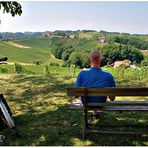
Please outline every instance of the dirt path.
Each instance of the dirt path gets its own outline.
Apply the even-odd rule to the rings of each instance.
[[[25,46],[15,43],[12,41],[7,41],[9,42],[5,42],[8,43],[10,45],[11,45],[18,48],[30,48],[32,47]]]
[[[33,65],[35,64],[29,63],[17,62],[16,63],[23,65]],[[14,65],[15,62],[7,62],[8,65]]]

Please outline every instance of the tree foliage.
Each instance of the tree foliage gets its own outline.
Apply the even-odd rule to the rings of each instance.
[[[81,68],[88,68],[89,66],[88,60],[88,56],[91,50],[96,49],[96,47],[90,44],[90,49],[83,48],[86,46],[84,46],[86,42],[92,42],[89,40],[85,40],[87,39],[81,40],[78,41],[80,42],[76,45],[78,46],[72,46],[72,40],[71,40],[69,45],[68,41],[70,40],[66,39],[62,40],[59,38],[53,38],[51,42],[52,48],[52,52],[55,56],[56,58],[64,60],[67,64],[69,66],[72,64],[77,66]],[[140,50],[131,45],[129,45],[117,44],[113,42],[108,42],[110,43],[104,44],[105,45],[99,47],[98,50],[102,53],[103,57],[103,61],[102,66],[107,64],[109,61],[113,61],[114,62],[120,60],[130,60],[132,63],[137,64],[142,63],[140,62],[144,59],[143,55]]]
[[[0,9],[4,8],[3,9],[3,13],[6,13],[4,12],[9,13],[14,17],[16,15],[21,15],[22,13],[22,9],[21,5],[17,2],[13,1],[9,1],[5,2],[7,1],[2,2],[4,1],[0,2]]]
[[[147,41],[143,41],[142,39],[135,37],[121,36],[114,36],[111,38],[109,39],[117,43],[128,45],[134,46],[136,48],[144,50],[148,49],[148,42]]]
[[[123,60],[127,59],[131,61],[133,63],[137,63],[137,64],[141,62],[144,58],[142,53],[137,49],[132,46],[118,45],[120,46],[113,44],[115,45],[107,45],[99,49],[103,56],[103,65],[105,65],[109,62],[108,61],[112,60],[114,62],[118,60],[121,61],[119,60]]]

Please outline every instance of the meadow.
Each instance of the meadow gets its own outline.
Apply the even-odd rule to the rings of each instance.
[[[62,61],[57,59],[53,56],[51,54],[50,42],[48,38],[42,37],[36,37],[32,38],[22,39],[17,40],[7,41],[0,41],[0,57],[8,57],[8,62],[13,62],[28,63],[32,64],[37,61],[39,61],[43,63],[47,63],[47,64],[53,61],[57,63],[62,63]]]
[[[0,65],[0,73],[1,91],[4,95],[13,113],[15,122],[18,128],[20,136],[16,137],[13,136],[9,129],[6,129],[0,133],[5,135],[6,139],[5,143],[0,143],[0,145],[5,146],[74,146],[148,146],[148,136],[146,135],[135,137],[136,136],[104,135],[88,135],[86,140],[81,140],[82,132],[83,117],[81,111],[70,110],[69,105],[73,98],[68,97],[66,93],[66,87],[74,85],[76,78],[80,70],[76,68],[76,72],[74,76],[73,69],[69,68],[57,66],[48,66],[49,73],[47,75],[44,71],[44,65],[22,65],[22,70],[20,74],[17,74],[15,70],[14,65]],[[89,115],[89,122],[98,125],[109,125],[107,124],[115,125],[138,124],[139,126],[143,125],[146,127],[140,127],[139,130],[144,130],[148,127],[147,123],[148,115],[146,112],[101,112],[100,119],[92,120],[91,112]],[[148,87],[148,69],[144,67],[140,69],[132,69],[130,68],[126,69],[122,67],[118,69],[115,69],[111,67],[102,67],[102,69],[106,70],[112,73],[115,78],[118,87]],[[118,97],[117,100],[139,100],[148,99],[148,97],[142,98],[137,97],[135,98],[124,98]],[[136,130],[138,129],[133,127],[128,129]]]
[[[70,110],[69,106],[73,98],[67,97],[66,88],[74,85],[77,76],[81,69],[77,68],[75,70],[75,74],[72,67],[62,67],[63,61],[55,58],[51,53],[51,44],[49,38],[43,37],[36,37],[9,41],[0,41],[0,57],[8,56],[8,64],[0,64],[0,93],[3,93],[12,111],[16,125],[19,131],[19,137],[14,137],[10,129],[6,129],[0,132],[0,134],[4,134],[6,137],[5,143],[0,143],[1,146],[148,146],[148,136],[144,135],[139,137],[132,136],[108,135],[89,135],[86,140],[81,140],[82,132],[83,116],[81,111]],[[118,87],[148,87],[148,67],[140,67],[136,69],[132,68],[127,68],[121,67],[116,69],[106,66],[101,69],[111,72],[114,77]],[[98,125],[106,125],[110,124],[115,125],[119,124],[123,125],[130,124],[144,125],[144,127],[140,127],[139,130],[145,130],[148,126],[147,122],[148,116],[147,112],[124,112],[120,113],[116,112],[101,112],[99,120],[92,120],[91,112],[89,115],[89,122]],[[81,42],[80,43],[79,49],[91,49],[98,46],[102,46],[95,40],[91,40],[92,36],[97,34],[95,32],[84,34],[86,33],[81,32],[80,37]],[[75,48],[80,41],[76,39],[68,39],[65,45],[68,46],[72,45]],[[125,98],[117,97],[116,100],[139,100],[148,99],[148,97],[142,98],[138,97],[130,98]],[[147,50],[142,52],[147,56]],[[132,130],[136,130],[138,129],[133,127]],[[147,37],[143,36],[146,41]],[[87,37],[87,41],[83,39]]]

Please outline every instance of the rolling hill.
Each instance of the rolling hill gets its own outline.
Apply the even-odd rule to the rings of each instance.
[[[51,42],[52,40],[50,38],[42,36],[37,36],[39,37],[30,37],[26,38],[7,41],[5,40],[0,40],[0,57],[8,57],[9,60],[7,61],[11,62],[15,62],[32,63],[35,61],[41,61],[48,64],[52,62],[61,64],[63,61],[54,57],[51,52],[52,44],[51,46]],[[148,35],[136,35],[124,34],[95,32],[96,31],[92,32],[88,31],[89,32],[81,31],[79,33],[79,38],[57,38],[57,40],[55,40],[55,43],[59,42],[61,40],[64,44],[64,50],[70,46],[75,50],[85,50],[83,49],[90,51],[98,47],[101,47],[109,43],[99,43],[99,41],[97,40],[100,36],[104,36],[110,39],[110,37],[118,36],[123,37],[121,36],[126,36],[130,38],[131,38],[135,37],[143,40],[144,41],[148,41]],[[147,55],[147,51],[143,51],[141,52],[145,55]]]
[[[6,41],[0,41],[0,57],[8,57],[8,61],[11,62],[19,62],[28,63],[32,63],[35,61],[41,61],[46,63],[53,62],[61,63],[61,60],[56,59],[55,57],[51,55],[51,53],[50,42],[48,38],[42,37],[34,37],[32,38],[22,39],[18,40]]]

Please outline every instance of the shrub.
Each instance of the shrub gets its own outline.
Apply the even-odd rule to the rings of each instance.
[[[63,67],[67,67],[67,63],[64,63],[60,66]]]
[[[47,75],[46,76],[50,74],[48,65],[45,65],[44,68],[43,75]]]
[[[34,59],[33,64],[39,65],[43,64],[43,61],[41,60],[35,60]]]
[[[14,72],[17,74],[19,74],[23,72],[23,68],[22,65],[18,64],[19,63],[14,63]]]
[[[3,67],[0,67],[0,72],[3,73],[7,73],[8,71],[8,69]]]
[[[148,66],[148,59],[146,59],[141,62],[141,66]]]
[[[59,66],[59,64],[57,63],[52,62],[48,65],[51,66]]]

